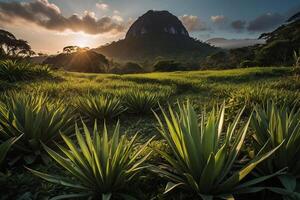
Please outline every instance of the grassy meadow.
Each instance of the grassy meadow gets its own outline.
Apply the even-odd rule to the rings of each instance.
[[[299,98],[300,79],[293,73],[293,68],[285,67],[255,67],[240,69],[153,73],[123,75],[80,73],[46,70],[38,72],[45,75],[36,76],[31,72],[22,80],[9,79],[1,81],[0,94],[0,131],[3,136],[0,141],[11,149],[1,146],[0,162],[2,161],[0,180],[1,199],[47,199],[60,195],[59,199],[138,199],[205,199],[270,199],[299,199],[299,185],[296,180],[299,176],[299,159],[297,155],[300,137],[298,104]],[[287,164],[280,161],[287,156],[291,156]],[[0,70],[0,77],[6,77],[4,72]]]

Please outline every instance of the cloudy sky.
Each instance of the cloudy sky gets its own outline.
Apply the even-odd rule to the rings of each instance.
[[[61,50],[64,46],[73,45],[96,47],[123,38],[131,23],[148,10],[167,10],[180,18],[192,36],[204,41],[211,38],[220,37],[230,39],[257,38],[261,33],[270,31],[277,27],[293,14],[300,10],[300,0],[150,0],[38,0],[0,0],[0,28],[5,29],[13,33],[18,37],[27,40],[36,52],[53,53]]]

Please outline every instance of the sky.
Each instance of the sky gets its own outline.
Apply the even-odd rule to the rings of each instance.
[[[140,16],[149,10],[167,10],[178,17],[183,23],[188,30],[191,36],[204,41],[213,38],[240,39],[255,39],[262,33],[271,31],[283,23],[292,15],[300,10],[300,0],[14,0],[0,0],[0,29],[8,30],[20,38],[28,41],[34,51],[51,54],[62,50],[63,47],[70,45],[86,46],[93,48],[121,39],[123,39],[130,25]]]

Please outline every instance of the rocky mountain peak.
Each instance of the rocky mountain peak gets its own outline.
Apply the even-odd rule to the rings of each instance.
[[[149,11],[137,19],[130,28],[126,35],[126,38],[131,38],[138,37],[146,35],[158,35],[165,34],[181,36],[185,37],[189,37],[189,33],[178,18],[169,12],[167,11],[159,11],[149,10]]]

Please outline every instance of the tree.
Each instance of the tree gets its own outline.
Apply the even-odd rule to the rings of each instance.
[[[13,34],[5,30],[0,29],[0,54],[7,57],[7,56],[18,57],[23,57],[30,56],[34,54],[34,51],[32,51],[31,47],[28,43],[27,41],[21,39],[17,39]]]
[[[77,46],[67,46],[63,48],[63,53],[67,53],[68,54],[72,53],[77,52],[77,51],[79,47]]]
[[[292,60],[291,54],[292,56],[293,54],[293,50],[291,49],[292,43],[288,40],[276,40],[270,43],[269,43],[262,48],[257,52],[256,58],[258,62],[262,65],[266,66],[277,65],[286,65],[286,64],[290,65]]]
[[[84,52],[89,50],[89,47],[85,47],[73,46],[67,46],[63,48],[63,53],[69,54],[72,53],[80,52]]]

